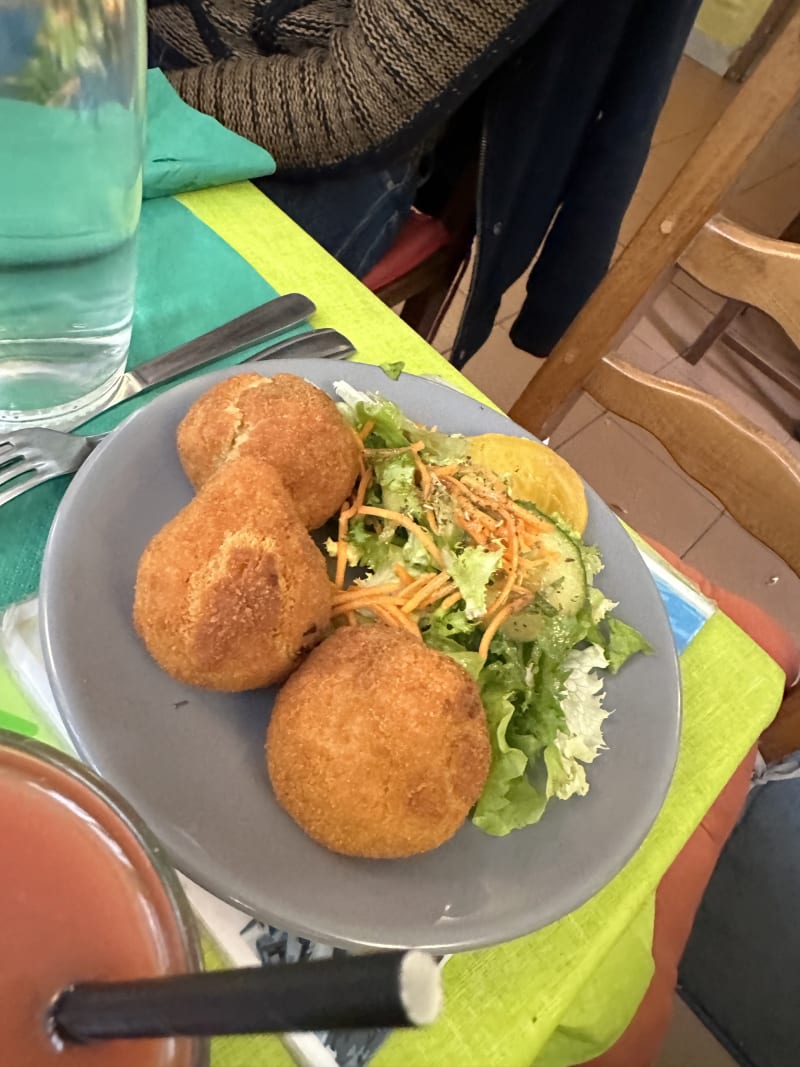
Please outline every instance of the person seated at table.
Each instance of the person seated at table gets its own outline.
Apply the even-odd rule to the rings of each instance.
[[[275,159],[280,180],[264,180],[261,188],[357,275],[362,277],[387,249],[410,210],[421,178],[421,159],[441,122],[542,23],[543,13],[557,6],[555,0],[462,0],[457,4],[427,0],[267,0],[218,0],[163,4],[149,0],[150,61],[167,70],[173,85],[189,104],[216,117],[221,123],[268,149]]]
[[[389,248],[416,201],[425,211],[440,189],[480,158],[484,201],[478,211],[478,234],[485,252],[475,301],[481,312],[468,345],[473,350],[490,328],[503,290],[527,269],[562,206],[548,244],[568,233],[546,287],[557,282],[558,298],[542,293],[544,308],[559,307],[550,334],[566,326],[606,271],[622,219],[643,167],[652,132],[700,0],[675,0],[663,6],[643,0],[191,0],[148,0],[149,62],[163,69],[186,102],[270,151],[277,163],[277,175],[256,182],[262,190],[353,273],[362,278]],[[514,340],[528,351],[544,354],[549,342],[545,337]],[[444,151],[435,149],[454,118],[466,117]]]

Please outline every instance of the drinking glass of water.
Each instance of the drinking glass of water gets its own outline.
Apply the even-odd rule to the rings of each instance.
[[[144,0],[0,0],[0,428],[28,425],[77,425],[105,403],[123,374],[130,341],[135,283],[135,242],[140,210],[144,130],[145,35]]]

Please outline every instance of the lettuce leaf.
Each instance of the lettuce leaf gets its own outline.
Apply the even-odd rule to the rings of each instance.
[[[605,626],[608,632],[605,652],[608,663],[608,668],[612,674],[616,674],[624,663],[632,656],[637,653],[652,654],[654,649],[639,631],[619,619],[611,617],[605,620]]]
[[[485,789],[473,813],[473,822],[486,832],[499,836],[539,821],[549,798],[536,780],[535,771],[540,757],[565,723],[557,695],[563,680],[558,663],[543,653],[536,642],[516,643],[498,634],[493,641],[487,663],[477,678],[486,710],[492,749],[492,765]]]
[[[461,593],[465,604],[465,613],[468,619],[473,620],[480,618],[487,610],[487,591],[490,580],[497,569],[503,556],[503,548],[489,551],[479,546],[464,547],[457,555],[452,555],[446,560],[447,570]]]
[[[547,795],[565,799],[573,795],[585,795],[589,787],[582,764],[592,763],[600,751],[606,747],[602,734],[602,724],[610,713],[603,707],[603,680],[596,672],[606,667],[606,658],[601,648],[591,645],[585,648],[572,650],[564,661],[563,668],[566,672],[560,696],[560,704],[564,717],[564,725],[556,734],[550,750],[544,754],[548,774]]]
[[[490,835],[501,836],[519,828],[538,822],[546,807],[547,797],[531,783],[527,776],[528,756],[521,750],[509,744],[507,737],[508,727],[515,714],[515,708],[509,697],[496,687],[488,686],[483,689],[482,694],[487,715],[492,752],[492,762],[486,785],[472,815],[472,822]]]
[[[422,497],[415,480],[416,467],[409,453],[401,453],[379,461],[374,464],[374,477],[381,490],[381,506],[410,516],[417,519],[423,516]]]
[[[544,759],[547,776],[546,793],[547,798],[566,799],[573,795],[584,796],[588,791],[588,782],[584,768],[577,760],[568,760],[564,758],[558,746],[554,742],[544,750]]]
[[[366,441],[370,446],[392,448],[407,446],[411,442],[422,440],[425,447],[422,454],[426,460],[440,464],[447,464],[456,462],[466,457],[469,445],[468,439],[461,435],[443,433],[420,425],[407,417],[396,404],[376,394],[364,393],[343,381],[334,382],[334,388],[341,401],[338,406],[342,414],[355,429],[360,431],[370,419],[375,423]]]
[[[380,369],[392,380],[397,380],[400,376],[404,369],[405,365],[404,361],[398,361],[394,362],[385,362],[380,365]]]

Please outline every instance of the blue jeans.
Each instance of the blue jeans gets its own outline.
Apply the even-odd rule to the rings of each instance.
[[[420,181],[419,166],[416,160],[397,164],[387,169],[347,177],[331,176],[308,181],[282,181],[278,175],[254,180],[255,185],[354,275],[361,278],[378,262],[391,246],[411,210]]]

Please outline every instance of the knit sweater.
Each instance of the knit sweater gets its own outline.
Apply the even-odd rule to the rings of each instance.
[[[173,85],[189,104],[216,117],[224,125],[270,150],[282,172],[326,169],[373,156],[407,152],[437,129],[467,95],[512,53],[524,30],[525,15],[543,0],[309,0],[178,0],[155,0],[148,13],[151,60],[166,68]]]

